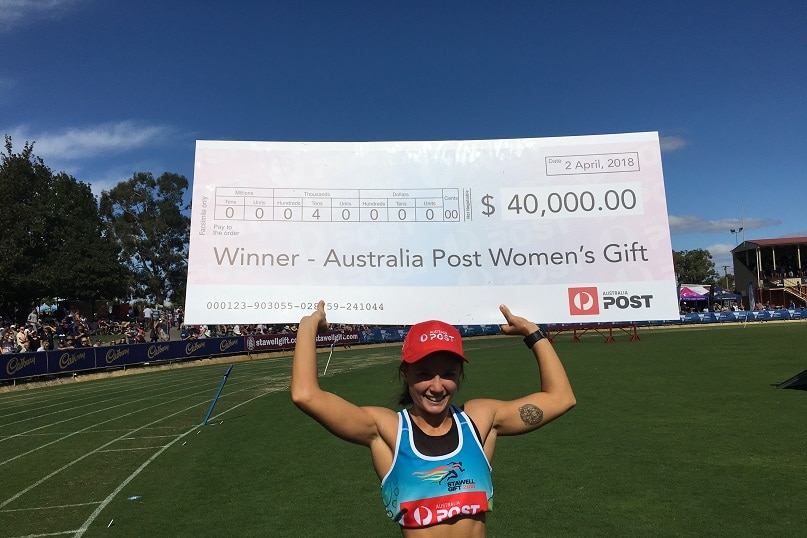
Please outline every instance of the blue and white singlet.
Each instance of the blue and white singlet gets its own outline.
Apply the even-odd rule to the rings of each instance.
[[[441,456],[427,456],[418,451],[415,445],[411,419],[406,409],[399,412],[399,424],[394,459],[390,470],[381,481],[382,497],[388,517],[407,528],[425,527],[443,522],[456,516],[476,514],[491,510],[493,493],[491,468],[469,417],[460,409],[452,405],[451,412],[458,429],[458,443],[456,448]]]

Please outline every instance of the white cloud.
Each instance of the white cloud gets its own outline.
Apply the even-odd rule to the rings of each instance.
[[[0,0],[0,29],[8,29],[20,22],[34,18],[40,18],[44,17],[56,20],[63,14],[84,0]]]
[[[680,149],[689,145],[688,141],[681,137],[675,136],[661,136],[659,139],[661,152],[666,153],[672,152]]]
[[[714,244],[704,248],[710,253],[717,272],[722,275],[728,272],[733,274],[733,260],[731,252],[736,246],[732,244]]]
[[[133,173],[141,171],[160,171],[165,165],[155,158],[153,149],[161,150],[175,142],[176,130],[164,125],[150,125],[140,122],[125,121],[82,127],[71,127],[56,131],[37,132],[24,125],[5,131],[11,135],[15,151],[19,152],[25,142],[34,142],[34,154],[39,157],[55,172],[65,172],[90,185],[95,195],[100,195],[101,191],[110,189],[118,183],[131,177]]]
[[[57,132],[30,133],[24,125],[11,130],[12,139],[17,145],[22,141],[34,142],[35,153],[46,161],[53,160],[80,160],[108,154],[121,153],[144,147],[153,146],[167,140],[172,131],[169,127],[158,125],[149,125],[135,122],[125,121],[78,128],[70,128]]]
[[[693,215],[679,216],[669,215],[669,221],[671,234],[700,233],[731,233],[731,230],[738,230],[742,227],[746,231],[780,225],[781,221],[774,219],[756,219],[752,218],[738,219],[727,219],[709,220],[702,217]]]

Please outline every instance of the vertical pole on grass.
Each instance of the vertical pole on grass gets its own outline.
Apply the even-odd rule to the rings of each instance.
[[[334,340],[331,346],[330,352],[329,354],[323,374],[324,376],[327,372],[328,366],[333,352],[336,341],[337,340]]]
[[[204,420],[203,425],[207,425],[208,420],[219,397],[223,389],[229,375],[233,367],[232,363],[225,372],[223,380],[213,401],[212,402],[210,407]]]

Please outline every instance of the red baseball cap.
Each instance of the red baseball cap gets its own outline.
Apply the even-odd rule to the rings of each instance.
[[[463,352],[461,337],[458,330],[452,325],[436,320],[430,320],[413,325],[407,334],[404,341],[401,360],[410,364],[415,363],[433,352],[444,351],[449,352],[458,356],[466,362]]]

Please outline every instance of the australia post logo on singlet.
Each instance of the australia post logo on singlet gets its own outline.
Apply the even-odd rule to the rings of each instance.
[[[463,479],[462,474],[465,470],[461,462],[451,462],[426,471],[417,471],[412,475],[425,482],[445,489],[446,495],[415,500],[401,502],[401,508],[404,515],[403,525],[407,527],[412,526],[420,527],[436,524],[459,515],[471,515],[489,510],[487,495],[484,490],[478,490],[473,478]]]
[[[422,527],[440,523],[456,516],[477,514],[488,510],[488,500],[484,491],[468,491],[462,493],[405,502],[401,502],[401,508],[404,515],[402,523],[403,527]]]

